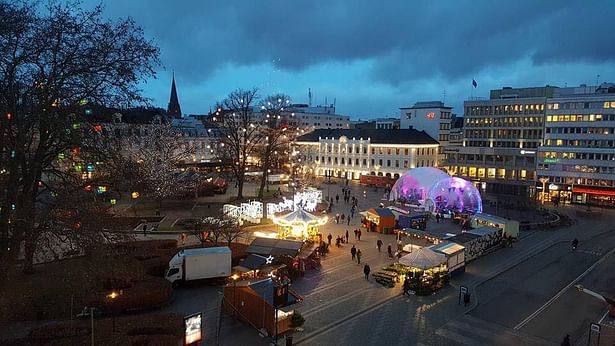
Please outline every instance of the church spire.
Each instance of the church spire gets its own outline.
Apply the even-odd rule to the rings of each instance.
[[[177,94],[175,81],[174,76],[174,71],[173,74],[171,90],[170,99],[168,106],[167,113],[174,118],[181,118],[182,116],[181,109],[178,98]]]

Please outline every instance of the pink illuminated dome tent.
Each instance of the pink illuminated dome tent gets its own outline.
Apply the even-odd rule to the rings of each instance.
[[[469,181],[456,177],[450,177],[441,180],[432,186],[428,193],[425,205],[426,209],[432,212],[452,211],[459,212],[482,213],[482,200],[478,189]]]
[[[422,205],[426,199],[428,193],[432,186],[441,180],[451,178],[448,174],[437,168],[429,167],[418,167],[410,170],[400,177],[393,186],[389,195],[389,201]]]

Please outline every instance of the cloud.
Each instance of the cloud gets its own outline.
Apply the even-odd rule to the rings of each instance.
[[[431,99],[439,99],[446,87],[450,96],[466,93],[452,89],[452,85],[466,85],[471,78],[481,79],[481,86],[487,86],[484,81],[500,82],[520,68],[529,73],[547,73],[550,66],[569,66],[592,69],[615,61],[615,31],[611,28],[615,1],[493,1],[483,0],[435,1],[390,1],[356,0],[329,2],[316,2],[312,0],[226,1],[221,2],[194,0],[171,2],[163,0],[106,1],[106,13],[109,17],[132,16],[161,47],[162,61],[168,72],[173,69],[185,88],[230,87],[230,83],[220,83],[221,79],[236,81],[236,87],[243,86],[249,81],[258,85],[267,84],[253,77],[258,76],[265,78],[264,71],[277,71],[300,85],[288,84],[289,92],[297,92],[318,80],[354,78],[354,84],[332,80],[325,84],[332,89],[355,88],[354,93],[343,90],[330,93],[351,97],[352,112],[374,107],[355,107],[376,94],[392,102],[397,96],[387,96],[377,90],[385,90],[390,95],[403,95],[408,104],[414,95],[432,94]],[[562,73],[579,74],[558,67]],[[496,71],[502,76],[491,76]]]

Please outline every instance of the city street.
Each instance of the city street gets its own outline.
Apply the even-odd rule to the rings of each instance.
[[[429,297],[402,297],[400,284],[393,288],[386,288],[372,280],[366,281],[363,275],[363,264],[368,263],[374,272],[391,262],[386,253],[386,245],[395,243],[395,236],[362,231],[361,241],[354,239],[353,229],[360,227],[360,216],[356,215],[350,223],[336,224],[333,217],[322,229],[324,235],[331,233],[334,239],[349,229],[350,241],[338,248],[332,244],[330,253],[322,260],[322,268],[318,271],[311,271],[304,277],[294,282],[291,289],[303,296],[304,301],[294,306],[306,319],[303,331],[294,334],[295,343],[309,345],[366,344],[416,345],[458,345],[492,344],[505,345],[524,344],[531,345],[559,343],[565,334],[570,334],[575,341],[585,338],[588,324],[599,320],[606,308],[603,303],[570,287],[541,312],[532,315],[569,284],[579,278],[578,282],[599,290],[608,288],[609,277],[604,275],[615,259],[611,257],[580,278],[582,274],[615,246],[615,234],[606,232],[610,226],[606,210],[601,218],[583,218],[571,227],[557,230],[522,232],[520,241],[512,248],[502,249],[469,263],[464,274],[453,279],[448,287]],[[163,311],[187,314],[204,311],[205,340],[214,341],[221,288],[194,285],[176,290],[176,299]],[[222,316],[221,345],[268,343],[255,330],[227,316]],[[382,189],[369,188],[351,183],[348,187],[359,197],[359,212],[378,205],[384,193]],[[457,304],[460,285],[469,286],[473,303],[467,307]],[[350,248],[353,244],[364,253],[360,265],[351,260]],[[324,184],[320,187],[334,197],[341,191],[342,184]],[[334,205],[331,215],[349,212],[350,205],[339,203]],[[581,240],[579,249],[571,253],[570,242],[575,236]],[[382,239],[384,243],[383,252],[378,254],[376,239]],[[572,215],[577,210],[571,206],[558,210]],[[572,319],[568,311],[576,311]]]

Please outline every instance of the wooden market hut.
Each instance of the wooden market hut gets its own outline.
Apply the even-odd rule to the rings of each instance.
[[[374,231],[379,233],[388,234],[392,233],[395,227],[395,216],[391,210],[387,208],[371,208],[366,211],[365,217],[365,224],[366,228],[370,231]]]
[[[270,278],[257,281],[240,281],[235,283],[231,283],[224,287],[224,301],[223,308],[226,313],[248,323],[253,327],[260,330],[266,330],[268,336],[273,336],[282,334],[292,329],[291,324],[291,319],[294,312],[292,309],[288,309],[288,306],[300,301],[301,297],[295,294],[286,287],[286,291]],[[277,328],[276,325],[276,310],[273,305],[278,305]]]

